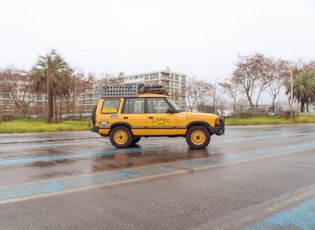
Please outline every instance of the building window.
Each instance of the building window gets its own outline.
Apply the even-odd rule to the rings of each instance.
[[[157,74],[152,74],[150,75],[150,79],[158,79],[159,77],[160,76],[156,73]]]

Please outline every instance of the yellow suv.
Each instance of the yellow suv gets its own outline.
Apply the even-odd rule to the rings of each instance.
[[[92,113],[93,126],[90,131],[96,132],[103,136],[109,136],[112,145],[118,148],[125,148],[133,145],[139,141],[141,137],[159,137],[163,136],[174,137],[180,136],[185,137],[188,145],[194,149],[201,149],[207,147],[213,134],[222,135],[225,129],[224,124],[224,118],[213,114],[188,112],[181,112],[179,107],[171,100],[167,94],[166,87],[158,85],[154,86],[147,86],[143,84],[126,84],[122,85],[108,85],[102,87],[104,91],[97,105]]]

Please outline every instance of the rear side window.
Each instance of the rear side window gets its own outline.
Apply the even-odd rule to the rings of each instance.
[[[125,101],[123,112],[125,114],[143,114],[144,112],[144,98],[126,98]]]
[[[102,108],[101,113],[117,113],[118,111],[119,106],[120,102],[120,99],[107,99],[105,100],[104,100]]]

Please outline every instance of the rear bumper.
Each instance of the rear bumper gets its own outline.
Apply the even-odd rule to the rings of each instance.
[[[218,124],[214,127],[210,127],[210,133],[213,134],[219,135],[219,136],[224,134],[225,130],[225,119],[224,117],[220,117],[219,120],[219,124]]]
[[[99,129],[99,127],[94,125],[93,125],[90,130],[90,131],[98,133]]]

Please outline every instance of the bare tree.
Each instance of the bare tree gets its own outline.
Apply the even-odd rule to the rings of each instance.
[[[24,70],[16,68],[12,66],[0,71],[0,91],[8,96],[10,100],[19,110],[21,114],[26,114],[29,105],[34,101],[35,95],[34,91],[32,89],[32,84],[30,80],[29,73]]]
[[[76,108],[76,102],[79,97],[84,93],[89,90],[90,92],[93,88],[93,84],[95,81],[95,74],[91,73],[86,74],[81,71],[80,71],[76,73],[74,73],[71,77],[71,82],[70,87],[67,94],[64,95],[66,105],[66,109],[65,113],[70,114],[70,113],[74,114],[77,113]]]
[[[235,109],[235,113],[238,114],[236,113],[241,113],[245,111],[247,111],[247,106],[246,108],[247,103],[247,99],[245,97],[241,97],[237,99]]]
[[[275,110],[275,101],[280,92],[281,88],[283,88],[290,78],[290,62],[285,60],[280,59],[276,59],[273,63],[271,67],[271,72],[272,78],[269,82],[268,91],[272,99],[272,112],[276,111]]]
[[[224,94],[226,94],[232,98],[233,102],[233,113],[237,112],[236,111],[236,105],[237,97],[242,93],[241,88],[241,87],[238,82],[235,81],[235,78],[233,78],[225,80],[225,82],[219,82],[219,84],[222,88]]]
[[[311,60],[310,62],[306,63],[303,64],[302,69],[303,72],[308,72],[314,75],[315,77],[315,61]]]
[[[272,59],[268,58],[263,55],[259,53],[255,53],[254,55],[246,56],[239,56],[239,60],[236,64],[236,68],[233,73],[233,79],[237,84],[241,86],[247,98],[248,102],[253,110],[257,110],[259,100],[262,92],[268,87],[268,85],[272,78],[271,71],[270,71],[272,64]],[[256,97],[256,103],[253,102],[255,95]]]
[[[214,86],[204,80],[196,79],[193,77],[189,77],[186,83],[185,92],[185,93],[188,103],[188,107],[192,112],[194,108],[195,108],[198,102],[200,102],[206,97],[213,95],[214,90]]]

